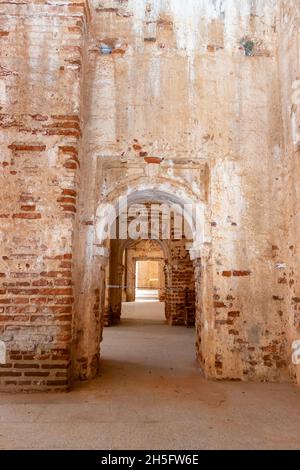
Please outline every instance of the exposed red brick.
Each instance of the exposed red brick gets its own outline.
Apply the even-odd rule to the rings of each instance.
[[[34,369],[39,368],[39,364],[35,363],[29,364],[31,363],[27,363],[24,362],[20,363],[16,363],[14,364],[14,368],[19,369]]]
[[[240,277],[246,277],[251,275],[251,271],[233,271],[233,276]]]
[[[49,372],[45,372],[39,371],[37,372],[25,371],[24,374],[25,377],[47,377],[49,376]]]
[[[13,218],[16,219],[23,219],[32,220],[41,219],[41,214],[39,213],[19,213],[17,214],[13,214]]]
[[[73,130],[63,129],[58,128],[56,129],[48,129],[44,131],[44,134],[50,136],[62,136],[79,138],[81,136],[81,132],[77,130]]]
[[[64,269],[70,269],[72,266],[72,262],[68,261],[63,261],[60,263],[60,267]]]
[[[69,203],[74,204],[75,200],[73,197],[60,197],[57,201],[61,203],[67,203],[65,204]]]
[[[70,279],[55,279],[54,284],[54,285],[59,286],[69,286],[73,284],[72,280]]]
[[[8,322],[12,320],[12,317],[7,315],[0,315],[0,322]]]
[[[41,144],[31,144],[33,145],[27,144],[11,144],[13,145],[9,145],[8,148],[16,152],[41,152],[46,150],[46,146]]]
[[[43,287],[47,286],[52,285],[52,282],[50,282],[44,279],[39,279],[41,280],[37,280],[32,282],[32,286],[37,287]]]
[[[77,211],[75,206],[71,205],[64,205],[66,204],[62,205],[62,208],[64,212],[69,212],[76,213]]]
[[[21,210],[31,212],[35,211],[36,207],[37,206],[31,205],[22,205],[21,208]]]
[[[65,121],[69,120],[74,121],[80,122],[79,116],[77,115],[51,115],[51,118],[54,119],[62,121],[62,120]]]
[[[72,154],[76,156],[78,155],[78,151],[76,147],[72,146],[62,145],[64,146],[60,146],[59,149],[63,152],[68,154]]]
[[[64,364],[60,364],[54,363],[56,364],[42,364],[42,366],[40,366],[44,369],[66,369],[68,366],[68,364],[62,363]]]
[[[217,308],[227,308],[227,306],[222,302],[214,302],[214,307]]]
[[[72,161],[67,161],[64,165],[65,168],[72,170],[76,170],[77,168],[77,163],[76,163]]]
[[[161,163],[161,159],[157,157],[153,157],[149,156],[144,158],[145,162],[149,164],[159,164]]]
[[[50,128],[54,128],[71,129],[75,129],[80,130],[80,126],[78,122],[77,121],[73,122],[69,121],[71,122],[57,122],[52,124],[48,124],[42,127]],[[79,64],[77,61],[73,61],[68,63],[76,64],[80,65],[80,61]]]
[[[133,149],[136,151],[141,151],[142,150],[142,146],[136,143],[134,144],[133,145]]]
[[[75,198],[77,196],[77,192],[76,191],[71,189],[66,189],[66,188],[62,190],[62,195],[67,196],[71,196]]]
[[[228,316],[234,318],[236,318],[240,316],[240,312],[238,311],[230,311],[229,313],[228,311]]]
[[[211,53],[216,51],[216,47],[213,45],[207,45],[207,51]]]
[[[0,377],[19,377],[23,374],[20,372],[6,371],[2,371],[1,369],[0,373]]]
[[[47,289],[41,289],[37,292],[42,295],[52,295],[56,296],[61,295],[72,295],[73,292],[71,288],[51,288]]]
[[[232,276],[232,272],[230,271],[223,271],[222,276],[227,277],[231,277]]]

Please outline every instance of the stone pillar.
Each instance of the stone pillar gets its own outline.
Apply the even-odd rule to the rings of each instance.
[[[108,286],[109,286],[110,280],[110,266],[108,261],[107,264],[105,271],[105,285],[104,304],[103,325],[105,327],[111,326],[110,311],[110,294]]]
[[[75,341],[76,354],[74,366],[74,377],[82,380],[86,380],[95,377],[99,371],[100,351],[100,343],[102,340],[102,336],[104,317],[105,287],[105,281],[106,269],[109,258],[109,252],[104,246],[94,245],[87,263],[82,290],[82,294],[77,308],[83,313],[80,319],[81,321],[76,324]]]
[[[211,249],[211,245],[207,243],[203,245],[200,249],[190,249],[190,255],[194,265],[195,273],[196,307],[196,336],[197,358],[203,372],[207,378],[216,378],[216,369],[215,364],[217,359],[215,353],[215,323],[213,305],[213,291],[212,272]]]
[[[118,284],[119,288],[115,289],[116,293],[116,302],[113,313],[113,322],[114,324],[119,322],[121,318],[122,304],[122,298],[123,286],[125,285],[124,281],[125,277],[125,272],[126,268],[123,264],[118,267],[117,273],[118,279]]]
[[[123,281],[125,270],[125,265],[118,265],[114,268],[114,272],[112,272],[110,277],[109,298],[109,317],[110,317],[109,321],[111,325],[119,322],[121,317],[122,297],[122,286],[124,285]]]
[[[135,300],[136,277],[136,261],[132,256],[129,249],[128,249],[127,254],[127,291],[126,289],[127,296],[126,298],[127,302],[134,302]]]
[[[160,261],[159,264],[159,301],[164,303],[166,295],[165,292],[165,278],[164,265],[164,261]]]
[[[164,266],[165,282],[165,316],[168,323],[171,317],[171,290],[172,281],[171,283],[172,275],[172,270],[171,266],[167,261]]]
[[[0,103],[1,115],[0,170],[1,255],[0,260],[0,340],[5,343],[6,357],[0,373],[0,389],[7,391],[65,391],[70,387],[73,334],[75,279],[73,242],[78,223],[78,196],[82,162],[83,84],[85,65],[83,50],[87,47],[88,18],[85,2],[69,2],[1,2],[0,13],[1,32],[0,38],[3,55],[0,68]]]
[[[195,277],[195,315],[196,337],[196,350],[197,358],[201,366],[203,366],[202,343],[202,295],[201,289],[202,279],[202,265],[201,258],[195,258],[193,262]]]

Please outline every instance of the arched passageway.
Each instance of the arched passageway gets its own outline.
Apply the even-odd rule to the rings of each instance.
[[[105,325],[113,327],[104,329],[101,350],[102,360],[111,364],[111,374],[116,368],[121,368],[124,378],[132,374],[132,363],[138,369],[143,377],[147,376],[147,370],[151,368],[154,380],[158,379],[155,375],[166,376],[171,369],[185,368],[189,364],[195,363],[195,335],[193,326],[195,325],[195,285],[193,265],[185,248],[181,251],[181,259],[175,258],[175,250],[174,241],[162,242],[138,239],[137,241],[128,240],[120,251],[119,258],[115,256],[120,241],[110,242],[111,248],[110,253],[111,257],[107,269],[106,299],[109,303],[105,307]],[[146,269],[141,275],[142,296],[136,296],[138,289],[138,263],[152,263],[156,261],[159,265],[161,273],[157,275],[157,292],[159,296],[156,300],[150,299],[148,287],[154,279],[145,277],[152,271]],[[116,265],[116,258],[123,264]],[[176,248],[181,245],[177,240]],[[186,351],[182,353],[181,347]],[[161,245],[165,246],[163,251]]]
[[[128,205],[127,209],[128,237],[124,239],[119,239],[120,213],[116,219],[116,228],[109,233],[115,237],[107,241],[109,248],[109,259],[106,270],[106,287],[104,318],[104,326],[116,326],[123,322],[123,329],[118,328],[116,335],[109,334],[110,342],[119,341],[119,331],[124,331],[124,324],[129,338],[127,342],[122,338],[125,355],[127,349],[131,349],[136,339],[134,335],[139,333],[139,339],[149,331],[149,323],[151,326],[152,338],[154,342],[159,338],[167,346],[169,336],[165,329],[159,329],[165,325],[193,327],[195,323],[195,280],[193,263],[190,256],[189,249],[192,243],[192,236],[190,228],[184,230],[184,214],[178,206],[161,204],[156,200],[143,200],[143,205],[141,202]],[[147,290],[155,282],[159,302],[152,302],[145,304]],[[149,277],[150,271],[146,267],[147,263],[157,263],[157,278]],[[139,275],[144,297],[136,298],[139,279]],[[138,272],[137,267],[140,263],[144,263],[145,272]],[[131,225],[135,223],[136,233],[133,233]],[[138,350],[141,346],[137,341],[137,354],[141,357]],[[151,231],[156,223],[155,232]],[[106,337],[104,331],[104,345]]]
[[[135,300],[135,268],[137,260],[149,260],[159,259],[161,266],[159,293],[164,312],[164,323],[170,326],[196,326],[197,336],[201,331],[200,308],[196,313],[196,308],[199,304],[200,259],[199,248],[203,240],[203,226],[199,231],[199,214],[189,198],[176,194],[170,190],[162,191],[159,187],[133,191],[125,194],[112,194],[98,207],[97,216],[96,236],[98,251],[98,266],[94,265],[95,303],[93,309],[93,316],[99,308],[99,318],[92,319],[93,326],[90,330],[90,342],[85,347],[94,352],[91,365],[87,364],[83,378],[95,375],[99,368],[99,345],[103,337],[103,327],[117,325],[122,319],[122,304]],[[124,221],[126,226],[124,237]],[[203,213],[200,208],[201,220]],[[196,340],[197,347],[200,342]]]
[[[157,287],[158,300],[164,303],[166,320],[171,325],[180,325],[193,326],[195,322],[195,288],[194,267],[187,250],[185,240],[171,240],[161,240],[139,239],[135,241],[130,239],[123,243],[119,240],[110,240],[110,258],[106,272],[106,300],[104,318],[104,326],[112,326],[120,321],[122,309],[122,302],[132,302],[136,301],[137,277],[137,262],[158,262]],[[153,279],[145,277],[144,272],[142,288],[149,289]]]

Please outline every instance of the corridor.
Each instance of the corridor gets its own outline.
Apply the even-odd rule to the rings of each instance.
[[[123,305],[122,322],[117,326],[105,329],[102,350],[101,375],[93,381],[77,383],[69,394],[10,394],[0,393],[0,449],[158,449],[296,449],[300,447],[300,419],[299,415],[300,397],[299,389],[294,385],[225,382],[214,382],[203,379],[195,361],[194,330],[183,327],[171,327],[164,324],[163,303],[142,302]]]
[[[195,360],[195,328],[177,327],[171,327],[166,324],[164,312],[164,303],[146,301],[142,302],[123,303],[121,322],[118,326],[104,329],[103,341],[101,345],[102,369],[103,377],[108,373],[113,380],[115,375],[118,381],[121,375],[126,384],[136,386],[136,379],[140,387],[145,381],[151,381],[151,386],[155,389],[160,388],[166,378],[175,379],[188,374],[201,376]]]

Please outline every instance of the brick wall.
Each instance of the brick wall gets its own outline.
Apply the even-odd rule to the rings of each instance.
[[[263,2],[203,2],[201,9],[187,10],[181,0],[160,2],[160,7],[143,9],[141,1],[97,0],[86,1],[58,0],[0,0],[0,283],[0,341],[4,341],[8,352],[7,364],[0,368],[0,387],[14,389],[66,389],[71,375],[82,378],[94,377],[99,368],[105,258],[95,239],[95,214],[100,203],[145,187],[200,203],[204,208],[203,222],[204,242],[200,248],[202,265],[196,270],[198,355],[207,377],[240,380],[299,380],[299,371],[291,363],[291,344],[299,335],[299,272],[298,223],[299,189],[298,148],[293,143],[291,115],[299,116],[291,105],[292,82],[298,78],[298,1],[270,0]],[[190,284],[192,269],[175,250],[171,259],[180,261],[167,269],[173,285]],[[73,375],[70,367],[73,347],[75,357]],[[91,26],[86,37],[86,18]]]
[[[134,264],[136,259],[162,259],[164,263],[164,275],[165,281],[162,287],[164,292],[163,297],[166,304],[165,309],[167,321],[172,325],[183,325],[185,321],[186,308],[189,311],[190,325],[194,325],[195,309],[195,281],[193,264],[187,246],[190,241],[185,238],[176,239],[174,228],[174,217],[170,221],[170,239],[164,240],[162,236],[162,213],[158,218],[160,224],[159,241],[140,239],[136,241],[128,239],[127,256],[127,263],[124,257],[124,250],[126,250],[126,246],[122,240],[111,240],[110,245],[109,284],[113,286],[124,286],[126,282],[130,284],[129,295],[129,300],[133,300],[132,293],[132,286],[134,283]],[[109,326],[119,321],[121,313],[122,289],[110,288],[107,300],[104,323]],[[145,213],[145,220],[149,229],[151,228],[151,208],[157,206],[157,204],[146,203],[145,206],[147,213]],[[133,219],[133,216],[128,215],[128,226]],[[149,237],[152,235],[149,230]]]
[[[85,12],[78,2],[65,2],[65,6],[55,2],[46,6],[38,2],[23,2],[0,2],[0,48],[1,52],[0,75],[2,93],[0,99],[1,156],[0,169],[1,173],[0,220],[1,239],[0,258],[0,339],[5,342],[7,350],[7,363],[0,366],[0,388],[19,390],[47,389],[64,390],[70,386],[73,305],[74,301],[72,264],[73,234],[75,224],[79,161],[79,148],[81,133],[80,110],[80,94],[82,71],[82,49],[85,32]]]
[[[174,240],[170,242],[170,249],[171,253],[170,260],[170,265],[168,268],[168,282],[166,291],[167,319],[171,325],[181,325],[185,324],[186,313],[188,315],[190,327],[195,323],[195,279],[193,262],[191,261],[189,252],[185,248],[186,240]]]

